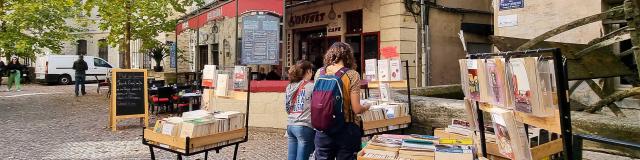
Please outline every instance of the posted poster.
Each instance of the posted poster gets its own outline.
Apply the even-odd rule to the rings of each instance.
[[[270,65],[277,65],[279,61],[280,45],[279,41],[280,35],[280,18],[271,15],[263,14],[244,16],[243,21],[242,42],[241,63],[245,65],[251,64]]]

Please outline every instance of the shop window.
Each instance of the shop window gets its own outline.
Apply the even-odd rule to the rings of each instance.
[[[103,59],[108,61],[108,44],[107,44],[105,39],[100,39],[99,41],[98,39],[98,44],[99,48],[98,53],[99,57]]]
[[[356,11],[348,12],[344,13],[346,14],[346,21],[347,31],[346,29],[347,34],[353,34],[362,33],[363,21],[363,17],[362,10],[358,10]]]
[[[374,32],[376,33],[364,33],[362,36],[362,40],[363,46],[362,50],[363,54],[362,53],[363,59],[362,57],[363,60],[370,59],[378,59],[379,57],[379,37],[378,32]],[[362,72],[363,74],[366,69],[366,65],[364,65],[364,61],[361,61],[360,64],[362,67]]]
[[[78,40],[76,41],[77,43],[77,50],[76,54],[79,55],[86,55],[87,53],[87,41],[85,40]]]

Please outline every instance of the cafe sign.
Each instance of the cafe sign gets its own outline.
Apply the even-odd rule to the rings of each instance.
[[[315,23],[324,21],[326,13],[315,11],[317,12],[313,12],[300,15],[294,15],[290,16],[289,20],[288,25],[292,27],[296,25],[300,25],[305,24]]]

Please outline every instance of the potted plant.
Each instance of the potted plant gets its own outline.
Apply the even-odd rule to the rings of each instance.
[[[165,47],[163,46],[159,46],[151,49],[150,48],[149,55],[156,63],[156,66],[153,67],[154,71],[157,72],[161,72],[163,71],[163,67],[161,65],[162,61],[167,55],[166,56],[167,51]]]

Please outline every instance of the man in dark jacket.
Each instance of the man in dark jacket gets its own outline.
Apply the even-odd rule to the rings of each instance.
[[[75,61],[73,65],[73,69],[75,70],[75,95],[78,96],[79,96],[79,87],[81,87],[81,94],[84,95],[86,94],[85,90],[85,86],[86,70],[88,70],[88,66],[86,62],[83,59],[83,55],[79,55],[79,56],[78,60]]]

